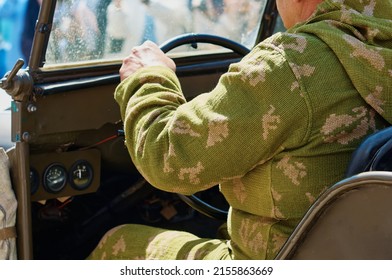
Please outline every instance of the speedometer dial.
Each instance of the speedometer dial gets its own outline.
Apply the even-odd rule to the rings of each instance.
[[[33,168],[30,168],[30,193],[33,194],[38,190],[39,184],[39,176],[37,170]]]
[[[67,173],[65,168],[62,164],[54,163],[47,167],[44,174],[43,183],[45,189],[49,192],[53,193],[57,193],[61,191],[65,186],[67,181]]]

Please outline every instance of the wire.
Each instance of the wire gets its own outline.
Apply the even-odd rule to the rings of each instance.
[[[74,197],[71,197],[69,198],[62,203],[62,204],[57,207],[58,209],[62,209],[63,208],[68,204],[72,202]]]
[[[88,146],[86,147],[80,148],[79,151],[81,151],[89,149],[100,145],[115,139],[119,137],[119,135],[113,135],[96,143]]]

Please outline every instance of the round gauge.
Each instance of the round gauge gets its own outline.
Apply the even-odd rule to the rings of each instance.
[[[38,190],[39,184],[39,177],[38,173],[35,168],[30,168],[30,193],[33,194]]]
[[[78,190],[83,190],[89,187],[93,179],[93,169],[91,165],[88,161],[84,160],[80,160],[73,164],[70,171],[70,183],[72,187]]]
[[[65,186],[67,181],[67,173],[65,168],[62,164],[54,163],[47,167],[47,168],[44,173],[43,181],[43,185],[45,189],[49,192],[54,193],[60,192]]]

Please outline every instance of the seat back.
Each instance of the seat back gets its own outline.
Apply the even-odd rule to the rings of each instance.
[[[328,259],[392,259],[392,172],[376,171],[362,173],[341,181],[326,191],[316,202],[307,213],[283,247],[275,259],[315,259],[319,260]]]

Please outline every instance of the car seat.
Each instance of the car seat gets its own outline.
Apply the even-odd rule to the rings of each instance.
[[[392,259],[392,171],[392,142],[392,126],[369,136],[354,152],[346,173],[347,177],[326,190],[315,202],[306,214],[277,255],[276,259],[335,260],[348,259],[352,260],[365,259]]]

